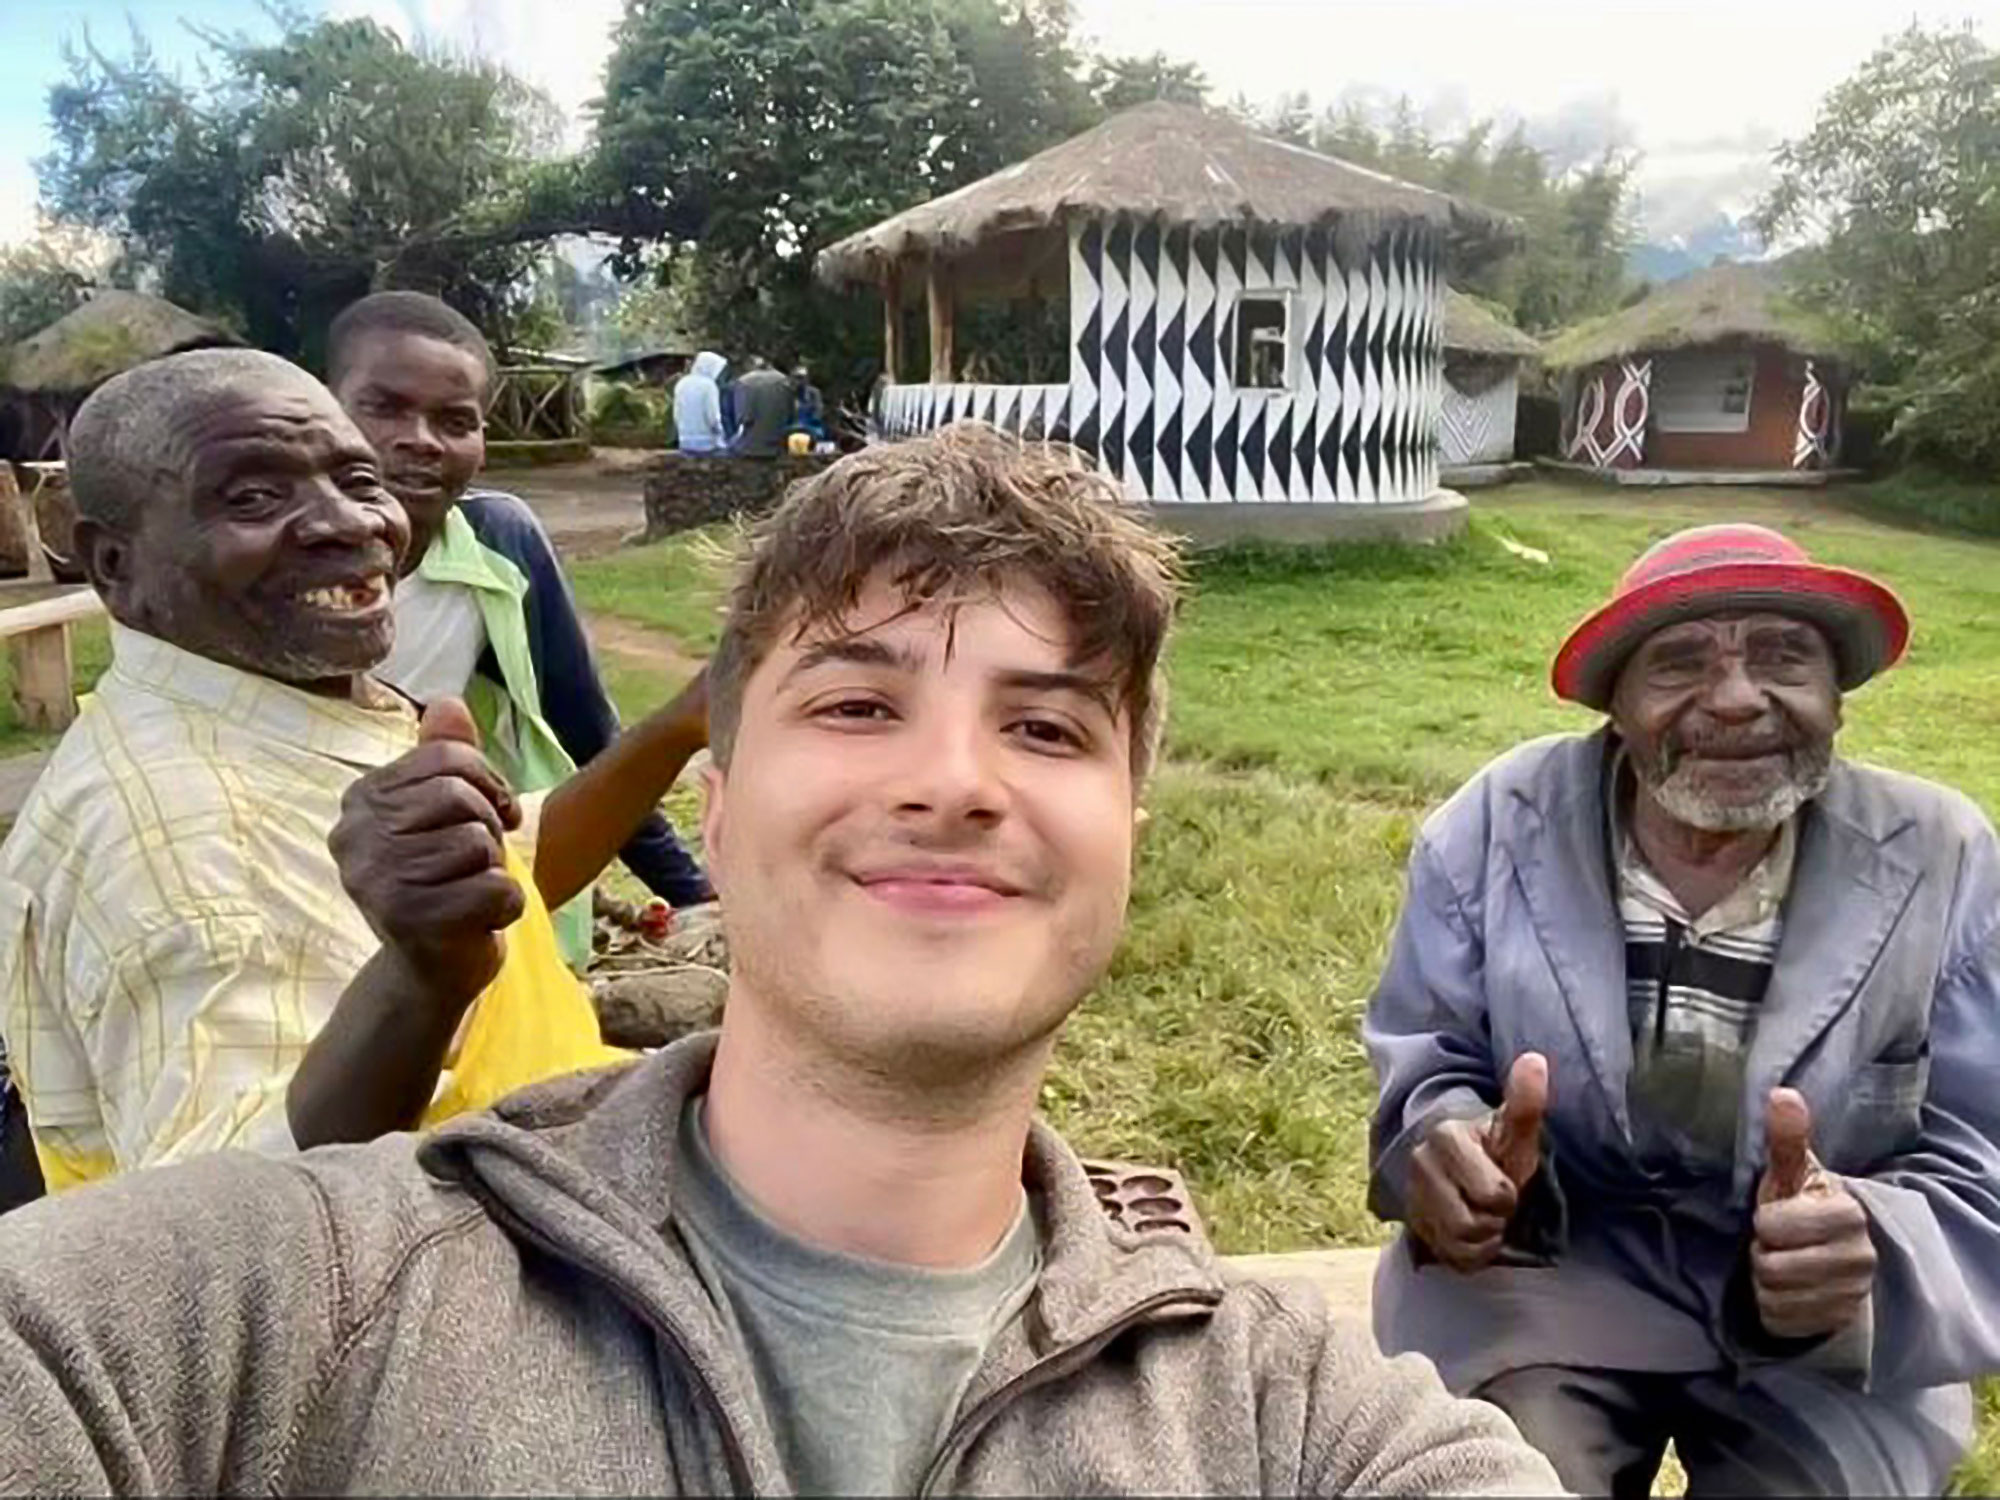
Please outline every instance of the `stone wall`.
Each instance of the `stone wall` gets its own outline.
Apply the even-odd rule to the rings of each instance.
[[[780,456],[771,460],[668,452],[649,463],[645,469],[644,494],[647,542],[744,513],[758,514],[770,508],[793,481],[819,471],[835,460],[831,455]]]

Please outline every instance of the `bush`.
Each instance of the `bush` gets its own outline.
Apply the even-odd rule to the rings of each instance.
[[[670,404],[664,392],[647,387],[619,383],[603,386],[590,403],[589,418],[593,431],[600,429],[643,429],[666,433],[671,440],[672,428]]]
[[[1915,466],[1847,492],[1847,497],[1863,510],[1897,520],[1980,536],[2000,537],[2000,481],[1969,480],[1931,468]]]

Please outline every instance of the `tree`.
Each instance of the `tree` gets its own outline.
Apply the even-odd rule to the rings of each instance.
[[[81,247],[73,243],[74,238],[46,229],[32,240],[0,249],[0,349],[35,333],[80,306],[94,278]]]
[[[1851,77],[1826,95],[1812,130],[1778,152],[1778,180],[1760,211],[1759,227],[1768,238],[1791,235],[1821,238],[1824,245],[1801,267],[1806,296],[1849,323],[1879,394],[1896,409],[1889,440],[1911,455],[1989,474],[2000,469],[2000,57],[1968,29],[1929,31],[1914,26],[1886,43]]]
[[[496,66],[406,48],[393,34],[367,20],[309,22],[296,14],[276,13],[283,33],[270,43],[203,33],[215,61],[200,87],[167,73],[136,31],[130,58],[116,60],[93,46],[71,55],[71,78],[49,91],[56,150],[38,165],[45,203],[58,215],[118,237],[132,267],[155,274],[164,296],[232,324],[258,344],[290,355],[312,349],[337,308],[373,289],[401,285],[439,293],[505,340],[508,317],[526,305],[516,284],[533,261],[514,228],[493,228],[528,164],[554,152],[560,119],[546,98]]]
[[[1006,6],[994,0],[767,0],[629,0],[606,71],[595,151],[572,179],[586,216],[605,227],[624,226],[622,268],[631,272],[648,248],[678,245],[690,259],[684,302],[690,320],[727,348],[785,359],[805,355],[835,386],[865,387],[879,343],[879,309],[871,297],[832,295],[812,280],[817,251],[845,235],[1065,138],[1090,123],[1096,110],[1077,80],[1066,7],[1049,0]]]
[[[1210,85],[1203,70],[1196,64],[1169,59],[1164,53],[1157,51],[1149,55],[1093,59],[1089,74],[1089,92],[1103,113],[1109,115],[1155,100],[1200,106],[1207,103]]]
[[[1313,125],[1309,144],[1325,154],[1475,200],[1512,216],[1521,228],[1522,246],[1504,259],[1474,268],[1451,268],[1452,284],[1504,307],[1520,326],[1547,331],[1616,305],[1624,290],[1624,255],[1632,236],[1628,192],[1632,160],[1612,152],[1585,168],[1558,174],[1518,124],[1495,143],[1495,121],[1474,121],[1457,139],[1434,139],[1409,98],[1402,97],[1379,123],[1357,99],[1320,113]],[[1258,114],[1255,122],[1273,134],[1294,140],[1304,100],[1292,97]]]

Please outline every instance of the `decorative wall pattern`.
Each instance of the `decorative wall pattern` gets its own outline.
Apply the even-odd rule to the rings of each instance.
[[[962,419],[977,419],[1028,437],[1068,440],[1069,387],[1063,385],[911,384],[886,387],[877,419],[877,436],[891,441],[909,438]]]
[[[1422,501],[1437,488],[1437,429],[1442,398],[1442,282],[1438,236],[1424,225],[1400,228],[1362,245],[1327,230],[1238,226],[1204,230],[1121,217],[1072,226],[1070,247],[1071,377],[1068,386],[897,386],[886,390],[879,422],[882,437],[900,439],[968,415],[1077,444],[1138,499],[1182,503],[1279,502],[1388,503]],[[1232,377],[1238,300],[1246,293],[1283,293],[1287,300],[1287,383],[1282,390],[1237,390]]]
[[[1836,462],[1838,426],[1835,393],[1821,378],[1815,361],[1807,360],[1792,465],[1796,469],[1828,469]]]
[[[1518,377],[1511,374],[1472,394],[1459,390],[1447,376],[1443,383],[1439,425],[1440,462],[1446,467],[1509,461],[1514,453],[1518,399]]]
[[[1652,360],[1642,357],[1594,367],[1578,376],[1565,407],[1565,435],[1563,449],[1565,459],[1602,468],[1632,468],[1643,464],[1652,370]]]

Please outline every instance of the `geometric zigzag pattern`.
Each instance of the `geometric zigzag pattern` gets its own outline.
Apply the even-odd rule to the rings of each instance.
[[[1072,225],[1070,246],[1071,378],[1066,386],[921,385],[888,387],[878,418],[880,435],[893,441],[969,416],[1027,435],[1074,443],[1137,499],[1171,502],[1393,503],[1423,500],[1437,488],[1437,432],[1443,398],[1441,240],[1426,226],[1397,227],[1366,246],[1350,247],[1326,230],[1231,226],[1203,231],[1122,217]],[[1288,385],[1280,391],[1239,391],[1230,377],[1240,297],[1282,291],[1289,302]]]
[[[1439,421],[1440,459],[1445,466],[1459,466],[1512,460],[1516,435],[1518,399],[1518,378],[1511,374],[1473,395],[1460,391],[1446,379]]]

